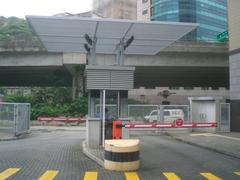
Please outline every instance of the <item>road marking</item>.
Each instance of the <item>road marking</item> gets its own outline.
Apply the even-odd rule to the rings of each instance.
[[[199,173],[207,179],[210,180],[220,180],[222,179],[216,176],[211,173],[207,172],[203,173]]]
[[[171,172],[164,172],[163,175],[169,180],[181,180],[175,173]]]
[[[125,174],[126,180],[140,180],[140,179],[136,172],[125,172]]]
[[[16,173],[21,169],[19,168],[10,168],[6,170],[1,173],[0,174],[0,180],[4,180]]]
[[[98,172],[86,172],[84,178],[84,180],[97,180],[98,176]]]
[[[39,179],[40,180],[53,180],[58,173],[60,171],[53,170],[49,170],[45,172]]]
[[[200,136],[215,137],[219,137],[227,139],[240,141],[240,138],[233,137],[216,134],[208,133],[201,133],[199,134],[192,134],[189,136]]]
[[[235,172],[233,173],[239,176],[240,176],[240,171],[239,172]]]

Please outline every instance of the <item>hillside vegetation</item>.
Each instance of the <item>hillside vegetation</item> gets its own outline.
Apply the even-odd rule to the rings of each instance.
[[[14,17],[4,18],[6,17],[0,17],[0,46],[3,48],[10,48],[14,49],[17,47],[23,48],[28,47],[41,47],[41,45],[39,41],[26,21],[26,20]]]

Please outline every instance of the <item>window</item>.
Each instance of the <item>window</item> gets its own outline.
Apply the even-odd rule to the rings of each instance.
[[[147,0],[142,0],[142,3],[147,3],[149,1]]]
[[[170,116],[170,112],[168,111],[164,111],[164,116]]]
[[[152,111],[151,116],[157,116],[158,115],[158,111]]]
[[[144,15],[148,13],[148,10],[144,10],[143,12],[142,10],[142,15]]]

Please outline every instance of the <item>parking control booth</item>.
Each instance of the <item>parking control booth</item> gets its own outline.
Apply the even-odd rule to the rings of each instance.
[[[116,120],[126,119],[128,112],[128,90],[133,89],[134,67],[120,66],[103,66],[89,65],[86,66],[87,88],[89,93],[88,98],[89,110],[87,124],[87,143],[89,147],[94,148],[98,147],[103,144],[105,139],[113,139],[112,133],[113,121]],[[124,131],[124,136],[121,138],[129,138],[129,132]]]

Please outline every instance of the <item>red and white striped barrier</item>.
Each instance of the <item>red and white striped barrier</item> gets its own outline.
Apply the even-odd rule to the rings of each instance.
[[[125,128],[213,128],[217,127],[217,123],[215,122],[210,122],[204,123],[200,122],[188,123],[184,123],[183,120],[178,119],[172,123],[150,124],[130,124],[132,123],[125,124]]]
[[[59,122],[85,122],[86,120],[86,119],[79,117],[67,117],[62,116],[58,117],[38,117],[37,120],[41,122],[54,122],[52,121]]]

